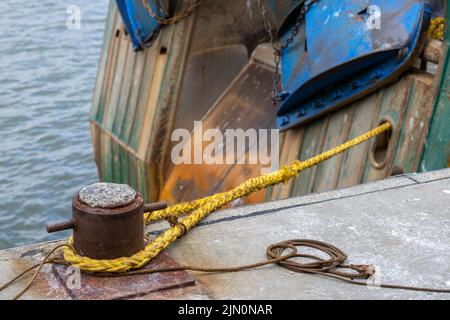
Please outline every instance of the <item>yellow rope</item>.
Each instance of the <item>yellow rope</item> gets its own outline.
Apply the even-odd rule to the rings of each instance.
[[[445,21],[443,17],[439,17],[434,19],[430,22],[430,26],[428,30],[428,35],[433,39],[444,41],[445,23]]]
[[[64,259],[69,263],[78,268],[84,271],[90,272],[113,273],[123,273],[133,269],[138,269],[143,267],[178,238],[191,229],[200,221],[214,211],[235,200],[249,195],[253,193],[271,186],[286,182],[295,177],[302,171],[312,167],[370,139],[375,136],[392,128],[389,123],[384,123],[378,127],[364,134],[337,147],[305,161],[294,161],[291,165],[286,166],[275,172],[250,179],[241,184],[232,190],[189,202],[178,204],[165,209],[151,213],[146,213],[144,218],[147,224],[154,221],[171,217],[178,217],[191,213],[178,224],[167,230],[151,242],[141,251],[130,257],[126,257],[110,260],[96,260],[77,255],[72,246],[72,238],[69,239],[69,246],[63,248]]]

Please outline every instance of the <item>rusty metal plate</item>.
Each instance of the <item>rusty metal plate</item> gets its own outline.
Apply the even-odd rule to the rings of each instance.
[[[266,129],[271,129],[275,127],[275,110],[271,100],[271,87],[273,80],[273,70],[261,61],[268,55],[267,51],[271,53],[270,47],[262,46],[256,49],[251,60],[241,71],[232,84],[215,103],[213,108],[202,118],[202,123],[197,132],[217,128],[224,132],[228,129],[241,129],[246,130],[251,128]],[[245,160],[249,153],[258,149],[258,145],[250,145],[246,143],[246,154],[242,156],[244,164],[237,164],[238,160],[233,164],[193,164],[185,163],[174,165],[165,181],[160,198],[176,203],[190,200],[234,188],[236,183],[259,174],[262,166],[261,164],[248,164]],[[242,199],[242,203],[254,203],[261,202],[264,197],[264,192]],[[191,140],[185,143],[195,143],[195,129],[191,133]],[[231,156],[225,152],[234,153],[234,150],[224,150],[223,159]],[[201,141],[204,149],[209,142]]]
[[[66,290],[71,298],[77,300],[107,300],[128,299],[145,296],[145,295],[167,289],[182,288],[195,285],[195,280],[190,274],[185,271],[181,271],[121,277],[97,277],[85,274],[81,274],[79,289],[68,288],[67,284],[72,279],[68,279],[74,274],[73,270],[68,270],[68,266],[58,265],[54,265],[53,270],[56,274],[58,279]],[[161,254],[143,269],[149,269],[149,270],[157,268],[175,267],[179,265],[170,257],[166,254]]]

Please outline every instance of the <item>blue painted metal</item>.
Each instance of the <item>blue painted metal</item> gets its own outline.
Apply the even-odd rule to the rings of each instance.
[[[143,1],[147,1],[150,6],[153,10],[153,12],[158,13],[159,17],[166,18],[168,15],[168,10],[162,8],[168,8],[168,5],[162,7],[160,1],[154,0],[116,0],[118,8],[126,28],[126,29],[129,34],[135,50],[138,50],[145,47],[154,37],[159,30],[160,24],[152,17],[144,6]]]
[[[284,98],[277,115],[277,125],[282,131],[304,123],[345,105],[362,97],[397,79],[401,74],[410,67],[419,48],[421,34],[428,27],[430,15],[426,2],[418,0],[338,0],[318,0],[311,7],[306,16],[306,21],[291,46],[283,50],[281,60],[282,89]],[[368,5],[377,5],[381,11],[381,29],[370,30],[367,22],[370,18]],[[280,39],[283,43],[290,35],[296,16],[295,9],[282,26],[279,35]]]

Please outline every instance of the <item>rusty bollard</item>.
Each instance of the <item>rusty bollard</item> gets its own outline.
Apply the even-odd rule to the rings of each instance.
[[[72,219],[63,222],[46,225],[47,232],[51,233],[69,229],[73,229],[73,245],[78,254],[95,259],[112,259],[130,256],[144,248],[144,224],[143,213],[167,208],[167,202],[152,203],[144,205],[142,195],[128,185],[108,183],[96,183],[84,188],[73,197],[72,204]]]

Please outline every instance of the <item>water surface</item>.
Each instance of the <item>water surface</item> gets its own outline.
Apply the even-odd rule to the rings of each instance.
[[[23,0],[0,0],[0,249],[63,237],[68,233],[49,235],[45,232],[45,223],[69,218],[71,214],[71,196],[83,186],[98,180],[93,154],[88,121],[88,113],[92,96],[107,14],[108,0],[76,0],[70,1],[52,0],[27,1]],[[66,12],[70,5],[77,5],[81,10],[81,30],[68,29],[66,22],[70,14]]]

